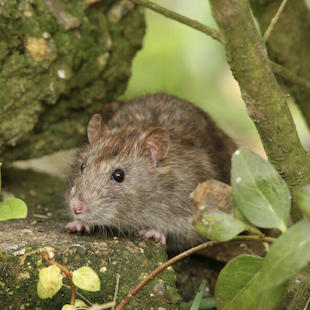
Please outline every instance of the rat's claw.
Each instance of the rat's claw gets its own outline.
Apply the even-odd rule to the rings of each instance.
[[[69,222],[65,227],[68,233],[82,232],[86,232],[90,234],[91,233],[93,229],[92,226],[85,224],[82,222],[76,221],[72,221],[74,222]]]
[[[138,235],[144,238],[145,240],[153,238],[156,242],[159,242],[164,245],[166,244],[166,238],[164,234],[159,232],[155,230],[140,230],[139,232],[138,230]]]

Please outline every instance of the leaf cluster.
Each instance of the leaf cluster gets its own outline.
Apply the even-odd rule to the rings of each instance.
[[[81,289],[88,291],[100,291],[100,282],[99,278],[97,274],[92,268],[88,266],[84,266],[79,268],[71,273],[69,272],[59,264],[52,264],[51,266],[42,268],[39,273],[39,280],[37,284],[37,294],[41,299],[45,299],[53,297],[61,288],[63,285],[63,277],[62,271],[65,270],[64,274],[70,281],[72,286],[74,286],[74,293],[75,291],[75,286]],[[65,304],[62,308],[62,310],[66,310],[85,309],[89,307],[82,301],[74,298],[72,302],[74,304]]]
[[[196,211],[194,224],[200,234],[211,240],[226,241],[233,239],[242,232],[253,234],[260,240],[265,240],[264,234],[259,228],[277,229],[281,235],[278,239],[269,238],[268,241],[274,241],[264,258],[253,255],[241,255],[231,260],[222,270],[216,283],[215,296],[217,309],[221,310],[248,309],[265,310],[277,309],[279,303],[285,292],[287,281],[310,261],[310,186],[303,187],[297,190],[296,202],[305,217],[288,229],[288,223],[291,204],[291,197],[289,188],[272,165],[251,151],[241,148],[235,152],[232,159],[231,188],[233,198],[230,205],[223,206],[213,201],[207,200],[196,200]],[[192,196],[195,203],[195,197],[207,197],[206,195],[198,194],[194,192]],[[212,183],[212,188],[216,190],[216,186]],[[210,189],[210,184],[203,190]]]

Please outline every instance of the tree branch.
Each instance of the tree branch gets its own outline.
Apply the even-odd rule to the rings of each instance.
[[[220,35],[217,30],[207,26],[197,21],[167,9],[152,2],[147,0],[130,0],[139,5],[141,5],[166,17],[176,21],[193,28],[211,37],[221,43],[223,43]],[[273,71],[283,78],[287,81],[300,86],[309,92],[310,92],[310,82],[307,80],[298,76],[291,71],[284,67],[271,61]]]
[[[265,44],[268,40],[273,29],[277,23],[286,4],[288,0],[283,0],[278,10],[275,15],[272,19],[270,24],[264,34],[262,39]]]
[[[217,30],[207,26],[197,21],[175,12],[160,6],[150,1],[146,0],[130,0],[133,2],[139,5],[141,5],[154,11],[166,17],[177,21],[188,26],[206,34],[207,35],[220,42],[222,42],[220,35]]]
[[[291,187],[309,182],[310,180],[310,165],[306,165],[309,158],[301,144],[290,111],[287,105],[287,98],[281,90],[272,72],[270,63],[264,46],[260,36],[257,31],[250,10],[248,0],[210,0],[213,15],[219,27],[221,35],[224,41],[228,61],[231,67],[233,73],[240,86],[242,97],[246,104],[248,112],[256,126],[269,159],[278,170]]]

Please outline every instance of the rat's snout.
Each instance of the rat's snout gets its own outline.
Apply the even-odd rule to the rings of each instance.
[[[74,214],[77,215],[83,213],[85,209],[85,207],[84,203],[77,198],[73,198],[70,203],[70,206]]]

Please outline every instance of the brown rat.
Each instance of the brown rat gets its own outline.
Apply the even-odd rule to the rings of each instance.
[[[90,231],[96,225],[117,229],[121,233],[137,233],[147,239],[152,238],[165,244],[167,239],[171,248],[185,248],[199,243],[202,239],[190,223],[193,210],[189,195],[198,184],[208,179],[215,179],[229,183],[230,177],[231,156],[236,147],[231,139],[220,130],[206,113],[190,103],[175,97],[161,93],[138,97],[128,102],[122,102],[106,105],[103,111],[103,116],[95,113],[89,122],[87,132],[90,143],[80,150],[73,166],[68,195],[69,205],[75,220],[67,225],[67,231],[72,232],[84,230]]]

